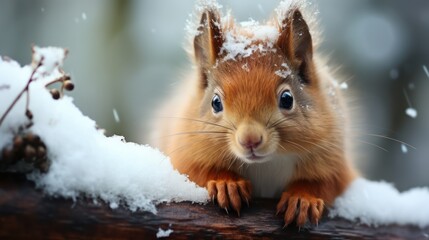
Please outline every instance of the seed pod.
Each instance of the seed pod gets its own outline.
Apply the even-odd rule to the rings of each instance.
[[[25,114],[27,117],[27,118],[31,120],[33,118],[33,114],[32,113],[28,108],[25,113]]]
[[[37,157],[40,158],[44,158],[46,155],[46,149],[44,147],[40,146],[38,147],[37,148]]]
[[[72,91],[74,88],[74,84],[69,80],[67,80],[63,82],[64,89],[66,89],[68,91]]]
[[[60,98],[60,92],[56,89],[52,89],[49,91],[52,96],[53,99],[56,100]]]
[[[4,148],[2,152],[2,162],[9,163],[11,162],[14,154],[13,155],[13,150],[10,148]]]
[[[34,143],[36,139],[35,135],[32,134],[32,133],[28,133],[24,136],[24,140],[26,143],[30,143],[30,144]]]
[[[18,135],[16,136],[15,137],[13,141],[13,147],[16,148],[20,148],[22,145],[24,141],[22,137]]]
[[[39,136],[38,135],[34,135],[33,144],[33,146],[37,146],[41,144],[41,140]]]
[[[49,169],[50,165],[50,163],[46,161],[42,161],[44,162],[40,162],[37,164],[37,168],[39,168],[39,170],[43,173],[47,173]]]
[[[14,154],[12,150],[13,149],[8,148],[4,148],[2,152],[2,154],[0,160],[0,170],[2,170],[7,169],[7,168],[13,161]]]
[[[39,169],[41,172],[46,173],[49,168],[50,164],[50,162],[48,162],[47,157],[42,158],[44,159],[37,159],[33,166],[35,170],[36,169]]]
[[[24,150],[24,156],[25,160],[29,161],[33,159],[36,155],[36,151],[33,146],[27,145]]]

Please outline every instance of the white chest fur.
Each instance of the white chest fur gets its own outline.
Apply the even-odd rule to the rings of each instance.
[[[295,167],[296,161],[296,157],[294,156],[276,155],[269,161],[262,163],[249,164],[244,166],[241,173],[243,177],[251,181],[253,189],[253,197],[272,198],[279,198],[285,187],[287,183],[290,179],[293,173]]]

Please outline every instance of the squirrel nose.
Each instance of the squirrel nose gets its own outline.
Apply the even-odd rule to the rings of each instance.
[[[256,148],[262,143],[263,139],[262,135],[248,135],[243,138],[244,139],[239,139],[239,143],[245,148],[251,149],[255,149]]]

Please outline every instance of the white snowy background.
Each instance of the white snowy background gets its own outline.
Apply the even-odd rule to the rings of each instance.
[[[110,133],[124,135],[130,141],[141,142],[147,129],[145,124],[150,112],[162,98],[167,97],[168,88],[181,78],[181,73],[189,65],[183,49],[185,22],[193,8],[194,0],[181,0],[179,4],[170,0],[146,1],[58,1],[48,0],[42,1],[2,0],[0,4],[0,54],[10,56],[22,64],[30,62],[30,44],[35,43],[41,46],[66,46],[70,52],[64,68],[72,74],[76,87],[73,93],[76,105]],[[349,89],[354,96],[361,135],[355,139],[360,153],[357,163],[366,177],[375,180],[383,179],[394,184],[400,191],[419,186],[429,186],[429,109],[426,104],[429,100],[429,79],[424,70],[424,65],[429,66],[429,2],[423,0],[403,1],[358,1],[326,0],[319,4],[319,14],[324,31],[322,50],[331,56],[333,64],[342,64],[342,72],[353,77],[348,81]],[[253,0],[249,1],[219,1],[227,8],[232,8],[235,17],[240,21],[249,19],[262,20],[269,16],[279,1],[273,0]],[[394,189],[379,185],[373,193],[380,193],[381,186],[384,194],[398,198],[394,204],[401,202]],[[377,134],[401,140],[415,146],[416,150],[406,147],[396,142],[365,134]],[[405,203],[422,193],[415,190],[406,194]],[[385,151],[364,142],[375,144],[387,150]],[[419,113],[413,118],[415,112],[406,109],[412,107]],[[358,181],[353,187],[367,186]],[[408,212],[396,213],[407,217]],[[423,194],[427,197],[427,189]]]

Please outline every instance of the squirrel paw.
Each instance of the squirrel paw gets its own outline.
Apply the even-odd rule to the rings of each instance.
[[[317,225],[322,215],[324,207],[324,202],[322,199],[306,194],[292,194],[284,191],[279,202],[277,205],[277,214],[284,213],[284,219],[285,223],[284,227],[288,226],[292,222],[296,219],[297,226],[302,227],[306,222],[308,218],[312,223]]]
[[[214,201],[216,199],[219,206],[224,209],[228,214],[228,209],[232,208],[240,217],[241,202],[244,201],[248,205],[251,198],[251,185],[249,181],[243,180],[236,180],[238,181],[230,180],[212,180],[207,182],[207,188],[210,198]]]

